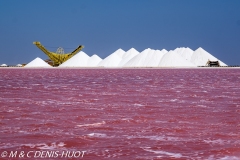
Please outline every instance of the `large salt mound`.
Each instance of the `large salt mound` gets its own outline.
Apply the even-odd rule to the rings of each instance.
[[[116,50],[114,53],[113,53],[101,61],[98,65],[98,66],[103,67],[118,67],[118,65],[121,61],[125,53],[125,51],[121,49]]]
[[[148,67],[148,65],[152,65],[151,62],[152,62],[152,58],[154,55],[155,50],[151,49],[152,50],[149,50],[145,59],[144,58],[144,62],[143,60],[139,67]]]
[[[194,51],[191,49],[187,47],[188,48],[182,47],[180,48],[176,48],[174,51],[179,54],[185,59],[189,61],[190,61]]]
[[[132,48],[130,49],[122,56],[122,60],[119,62],[118,66],[121,67],[125,65],[128,61],[140,53],[136,50],[137,49]]]
[[[166,49],[163,49],[160,51],[164,54],[168,52]]]
[[[179,53],[183,51],[184,49],[184,47],[179,47],[181,48],[175,48],[177,49],[173,50],[174,52]]]
[[[33,67],[32,68],[36,67],[43,68],[41,67],[46,68],[52,67],[50,65],[40,58],[38,57],[36,58],[27,64],[25,67],[29,68]]]
[[[75,55],[65,62],[60,65],[59,67],[88,67],[88,62],[89,56],[85,53],[82,51],[81,51]]]
[[[95,54],[89,58],[88,61],[87,66],[90,67],[97,67],[97,65],[103,60],[97,55]]]
[[[123,66],[126,67],[143,67],[145,61],[148,55],[148,53],[152,50],[149,48],[147,49],[146,49],[131,59]]]
[[[177,53],[173,51],[169,51],[168,53],[164,54],[164,55],[161,60],[158,66],[161,67],[192,67],[197,66],[193,64],[182,57]]]
[[[208,60],[213,61],[219,61],[220,65],[223,66],[227,66],[226,64],[219,60],[215,57],[213,56],[209,53],[200,47],[201,48],[199,48],[195,51],[193,53],[190,61],[194,64],[198,66],[205,66]]]
[[[159,64],[161,60],[164,55],[164,53],[163,53],[159,50],[154,50],[156,51],[152,50],[155,52],[149,52],[148,54],[149,58],[147,58],[147,60],[144,65],[146,67],[158,67]]]

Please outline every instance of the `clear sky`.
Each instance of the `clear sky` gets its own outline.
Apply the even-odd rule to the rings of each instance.
[[[133,47],[140,52],[147,48],[173,50],[178,47],[188,47],[194,50],[201,47],[224,62],[230,65],[236,64],[240,65],[240,0],[37,0],[26,0],[22,1],[18,0],[0,0],[0,64],[4,63],[9,64],[27,63],[37,57],[47,60],[47,56],[34,45],[32,41],[39,41],[51,51],[56,51],[58,46],[65,48],[65,52],[70,52],[75,49],[78,45],[85,45],[83,51],[90,56],[96,54],[104,58],[119,48],[127,50]]]

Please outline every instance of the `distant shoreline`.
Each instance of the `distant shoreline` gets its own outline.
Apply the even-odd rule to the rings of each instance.
[[[240,67],[126,67],[122,68],[118,67],[107,67],[109,68],[101,67],[60,67],[62,68],[58,67],[25,67],[27,68],[23,67],[0,67],[0,69],[59,69],[57,70],[65,69],[63,70],[68,69],[82,69],[80,70],[88,69],[101,69],[105,70],[112,69],[110,70],[117,69],[115,70],[119,69],[121,70],[128,69],[240,69]]]

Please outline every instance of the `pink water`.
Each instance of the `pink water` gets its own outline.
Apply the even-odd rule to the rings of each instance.
[[[79,159],[117,159],[130,160],[137,159],[141,160],[152,159],[223,159],[240,159],[240,69],[91,69],[0,69],[0,153],[4,151],[50,151],[55,150],[86,151],[84,157]],[[48,160],[57,158],[44,158]]]

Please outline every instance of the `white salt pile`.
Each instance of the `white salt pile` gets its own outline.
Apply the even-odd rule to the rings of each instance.
[[[176,48],[174,51],[179,54],[185,59],[189,61],[191,60],[192,55],[194,51],[187,47],[188,48],[182,47],[180,48]]]
[[[82,51],[80,51],[80,52],[76,54],[76,55],[72,57],[68,60],[60,65],[59,67],[88,67],[88,61],[90,57],[85,53]]]
[[[97,66],[102,60],[100,57],[95,54],[89,58],[87,64],[88,67],[97,67]]]
[[[148,55],[148,53],[152,50],[149,48],[147,49],[146,49],[131,59],[126,63],[125,63],[124,67],[143,67],[143,66]]]
[[[182,57],[180,55],[173,51],[169,51],[168,53],[164,54],[164,55],[159,63],[159,65],[157,66],[162,67],[194,67],[195,65],[190,62]]]
[[[6,64],[2,64],[1,67],[7,67],[7,65]]]
[[[153,52],[149,53],[153,55],[149,55],[149,59],[147,59],[145,64],[143,65],[146,67],[158,67],[159,64],[161,60],[164,55],[165,54],[161,51],[159,50],[153,50]]]
[[[125,51],[121,49],[116,50],[114,53],[113,53],[101,61],[98,65],[98,66],[103,67],[118,67],[118,65],[121,61],[125,53]]]
[[[122,56],[122,60],[119,62],[118,66],[121,67],[125,65],[128,61],[140,53],[136,50],[137,49],[132,48],[130,49]]]
[[[155,50],[151,49],[150,49],[147,54],[147,55],[143,61],[142,60],[141,66],[144,67],[149,67],[147,65],[149,61],[151,64],[151,58],[153,57]],[[137,66],[136,65],[136,67],[137,67]]]
[[[205,66],[208,60],[213,61],[219,61],[221,67],[222,66],[227,66],[226,64],[219,60],[215,57],[213,56],[209,53],[200,47],[201,48],[199,48],[195,51],[193,53],[191,57],[191,60],[189,60],[197,66]]]
[[[52,67],[50,65],[40,58],[38,57],[36,58],[30,62],[24,67],[29,68],[36,68],[34,67],[39,68],[47,68]]]

